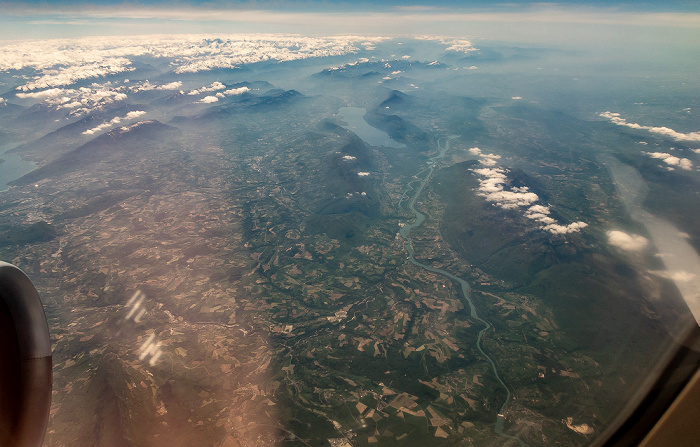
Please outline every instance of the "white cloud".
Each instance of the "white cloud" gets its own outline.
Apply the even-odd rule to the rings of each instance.
[[[670,165],[677,166],[680,164],[680,158],[674,156],[670,156],[668,157],[663,159],[664,162]]]
[[[34,70],[29,80],[16,89],[24,92],[70,85],[81,80],[103,77],[135,70],[131,58],[141,56],[169,59],[176,73],[195,72],[221,68],[233,68],[264,61],[288,61],[300,59],[343,55],[359,51],[358,43],[370,44],[381,41],[386,38],[347,35],[324,37],[307,37],[296,35],[262,34],[216,35],[175,35],[166,35],[91,37],[72,39],[58,39],[21,41],[0,46],[0,71],[17,70]],[[164,85],[163,89],[179,89],[172,83]]]
[[[696,274],[688,272],[684,270],[678,271],[653,271],[652,273],[665,278],[670,279],[677,282],[687,282],[691,281],[696,278]]]
[[[92,135],[120,123],[123,120],[129,120],[137,118],[145,114],[145,111],[132,111],[127,113],[124,117],[116,117],[109,121],[101,124],[95,127],[82,132],[82,134],[87,135]]]
[[[700,132],[681,133],[667,127],[646,126],[635,123],[630,123],[625,119],[620,117],[620,114],[608,111],[601,113],[598,115],[609,120],[614,124],[631,128],[649,131],[649,132],[669,137],[677,141],[693,141],[700,142]]]
[[[345,161],[349,161],[357,159],[356,158],[356,157],[348,155],[346,155],[341,158]]]
[[[487,201],[495,202],[500,207],[506,209],[519,208],[517,207],[528,206],[539,199],[535,193],[529,192],[520,192],[503,190],[489,193],[484,195]]]
[[[144,111],[131,111],[130,113],[129,111],[125,117],[125,119],[133,119],[143,115],[147,113]]]
[[[178,90],[182,85],[182,81],[176,81],[160,85],[152,84],[147,80],[131,87],[130,90],[134,92],[142,91],[159,90]]]
[[[371,174],[368,172],[358,172],[357,175],[360,176],[368,176]]]
[[[551,212],[550,211],[549,207],[544,206],[540,205],[534,205],[528,209],[528,212],[535,213],[545,214],[549,214]]]
[[[556,220],[549,216],[550,212],[550,208],[545,206],[539,205],[534,205],[529,207],[524,216],[541,223],[545,225],[556,224]]]
[[[235,88],[226,90],[222,93],[228,96],[235,95],[239,95],[250,91],[249,87],[244,86],[244,87]]]
[[[200,103],[211,103],[216,102],[220,99],[218,97],[214,96],[207,96],[198,101]]]
[[[207,92],[211,92],[224,89],[227,87],[222,83],[218,81],[217,81],[208,86],[205,86],[188,92],[188,95],[195,95]]]
[[[514,96],[510,98],[513,100],[520,100],[523,98],[520,96]]]
[[[625,119],[620,117],[620,113],[607,111],[599,114],[599,116],[609,119],[614,124],[635,129],[646,130],[652,133],[669,137],[677,141],[681,141],[700,142],[700,132],[681,133],[667,127],[646,126],[635,123],[630,123]],[[645,154],[652,158],[661,160],[665,163],[669,165],[668,170],[674,170],[671,166],[677,166],[685,170],[691,170],[693,166],[692,161],[686,158],[682,158],[663,152],[645,152]],[[693,152],[700,153],[699,149],[693,149]],[[639,142],[640,144],[647,145],[647,142]]]
[[[39,99],[54,98],[65,95],[69,91],[73,92],[76,90],[68,90],[60,88],[53,88],[41,91],[26,93],[18,93],[15,95],[19,98],[26,99],[26,98]]]
[[[116,124],[118,124],[121,120],[121,118],[117,117],[116,117],[111,120],[107,122],[101,124],[95,127],[82,132],[82,134],[92,135],[96,133],[111,127]]]
[[[176,81],[165,84],[156,87],[156,89],[161,90],[177,90],[182,86],[182,82],[180,81]]]
[[[497,160],[501,158],[499,155],[491,154],[482,154],[480,155],[481,159],[481,163],[486,166],[493,166],[497,164]]]
[[[154,122],[149,120],[150,121],[143,121],[132,124],[128,126],[124,126],[119,129],[123,133],[128,132],[135,128],[145,124],[148,124]]]
[[[56,68],[52,70],[46,70],[34,80],[22,86],[17,87],[18,90],[27,91],[44,88],[71,85],[81,80],[107,76],[113,74],[133,70],[130,66],[131,62],[125,58],[109,58],[101,62],[82,64],[84,65],[72,65]]]
[[[450,46],[447,47],[445,51],[449,51],[460,52],[467,54],[471,52],[478,51],[478,48],[475,48],[470,41],[466,40],[456,40],[449,42]]]
[[[493,166],[497,164],[497,160],[501,158],[501,155],[496,155],[492,153],[486,154],[481,151],[478,147],[473,147],[468,150],[472,155],[477,155],[480,159],[481,164],[485,166]]]
[[[580,221],[565,225],[558,224],[556,220],[550,216],[550,209],[546,206],[534,204],[540,198],[526,186],[506,188],[507,177],[505,168],[491,168],[501,156],[493,154],[485,154],[478,148],[472,148],[468,151],[480,157],[481,164],[488,167],[475,169],[471,171],[484,178],[479,179],[479,186],[476,193],[489,202],[502,209],[518,210],[527,207],[524,213],[525,217],[538,223],[540,228],[553,234],[565,234],[577,232],[588,225]]]
[[[178,59],[179,66],[175,71],[179,73],[205,71],[217,68],[234,68],[263,61],[273,60],[282,62],[313,57],[336,56],[350,53],[360,50],[355,45],[356,41],[368,39],[366,37],[352,36],[311,37],[270,35],[249,35],[245,36],[217,36],[221,42],[214,46],[209,45],[201,47],[187,55]]]
[[[127,97],[125,87],[112,87],[110,83],[103,84],[93,84],[88,87],[81,87],[76,89],[54,88],[32,92],[20,92],[16,93],[17,97],[23,99],[36,99],[44,102],[44,103],[57,109],[71,109],[70,114],[74,116],[82,115],[102,108],[106,105],[118,101],[124,101]]]
[[[529,205],[538,200],[538,196],[534,193],[517,189],[506,190],[505,185],[507,178],[503,169],[499,168],[480,168],[472,171],[486,178],[479,180],[478,194],[498,206],[505,209],[512,209]]]
[[[653,152],[651,153],[646,153],[650,158],[660,159],[667,164],[674,166],[678,166],[686,170],[691,170],[693,165],[689,159],[685,158],[680,158],[667,153],[659,152]]]
[[[640,251],[648,245],[648,239],[642,236],[634,234],[630,234],[617,230],[612,230],[607,232],[608,240],[609,244],[624,250],[631,251]]]
[[[579,230],[588,226],[586,222],[577,221],[565,226],[557,224],[552,224],[546,225],[543,229],[550,232],[554,234],[566,234],[581,231]]]

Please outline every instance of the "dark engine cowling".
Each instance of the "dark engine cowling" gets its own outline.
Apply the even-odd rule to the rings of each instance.
[[[51,401],[52,381],[52,358],[48,327],[42,304],[35,288],[27,276],[19,268],[4,262],[0,262],[0,445],[5,446],[20,447],[41,446],[47,426]]]

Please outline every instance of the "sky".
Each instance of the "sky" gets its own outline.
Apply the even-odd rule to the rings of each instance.
[[[203,34],[279,33],[321,36],[344,34],[357,34],[374,36],[435,35],[465,38],[476,41],[510,42],[564,48],[599,48],[601,52],[622,50],[631,47],[648,52],[650,56],[679,54],[700,56],[700,2],[682,0],[626,3],[608,0],[535,3],[518,0],[510,0],[506,3],[479,1],[435,0],[430,3],[408,0],[371,1],[359,2],[324,0],[314,1],[270,0],[250,1],[120,1],[114,0],[95,2],[61,0],[55,1],[0,1],[0,46],[18,40],[83,37],[88,36],[123,36],[165,34]]]

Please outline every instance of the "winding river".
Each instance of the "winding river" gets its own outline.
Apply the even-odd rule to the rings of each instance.
[[[410,236],[411,230],[419,227],[425,221],[425,216],[415,209],[415,204],[432,175],[435,168],[435,162],[444,157],[449,148],[451,140],[458,136],[450,136],[445,143],[441,145],[438,139],[438,153],[430,159],[425,177],[420,183],[415,193],[408,203],[408,208],[415,216],[415,220],[411,223],[406,223],[399,231],[404,241],[404,245],[407,252],[409,261],[418,267],[443,276],[460,284],[463,299],[468,303],[471,317],[483,324],[483,328],[479,331],[476,342],[476,347],[489,363],[496,379],[507,393],[507,397],[500,408],[495,425],[495,431],[498,436],[517,441],[521,447],[528,447],[520,438],[503,433],[504,417],[504,411],[512,396],[510,391],[500,376],[496,365],[492,358],[484,351],[481,340],[486,331],[492,327],[487,321],[479,317],[475,306],[470,297],[470,285],[465,281],[444,270],[426,265],[416,260]],[[399,207],[413,189],[410,185],[399,202]]]

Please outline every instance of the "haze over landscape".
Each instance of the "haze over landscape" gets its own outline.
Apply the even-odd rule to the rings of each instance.
[[[700,14],[685,3],[643,4],[633,12],[616,3],[478,4],[466,9],[453,2],[425,5],[394,2],[379,7],[341,3],[116,3],[0,3],[0,258],[23,269],[36,284],[47,312],[54,355],[54,388],[46,445],[190,446],[587,445],[604,435],[672,344],[700,319],[700,79]]]

